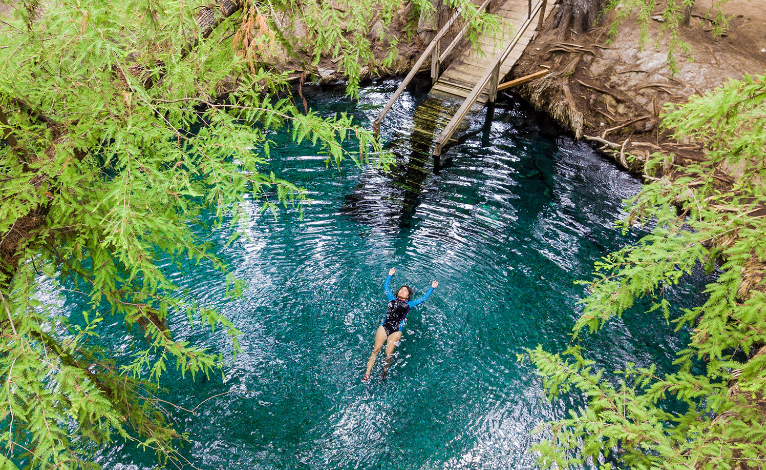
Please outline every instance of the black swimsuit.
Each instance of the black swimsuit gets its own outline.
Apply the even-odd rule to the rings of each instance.
[[[389,301],[385,319],[382,325],[384,327],[387,337],[396,331],[401,331],[403,326],[403,322],[410,309],[409,305],[406,301],[398,299]]]

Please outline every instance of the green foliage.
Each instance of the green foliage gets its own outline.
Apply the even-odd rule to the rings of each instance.
[[[678,35],[687,10],[693,7],[696,0],[668,0],[660,5],[661,9],[659,15],[663,21],[660,29],[663,35],[669,38],[667,46],[667,63],[673,74],[678,73],[678,63],[676,58],[679,53],[685,54],[692,60],[692,47]],[[633,16],[639,24],[639,46],[644,47],[649,40],[649,25],[656,14],[658,4],[657,0],[607,0],[604,12],[616,12],[614,20],[609,26],[610,41],[616,37],[622,23],[627,19]],[[714,0],[709,7],[714,16],[710,19],[713,27],[712,34],[716,37],[720,36],[725,30],[728,22],[721,8],[728,0]],[[661,38],[656,37],[657,47]]]
[[[285,95],[285,76],[252,67],[248,59],[236,54],[230,38],[241,27],[241,12],[223,20],[205,41],[196,17],[206,2],[139,0],[64,0],[43,5],[18,3],[15,17],[0,28],[0,130],[6,139],[0,150],[0,233],[2,245],[0,268],[0,415],[2,468],[94,468],[93,452],[120,437],[157,452],[161,462],[179,458],[173,448],[181,437],[172,429],[157,393],[162,375],[173,367],[183,375],[208,375],[220,368],[224,358],[172,334],[168,322],[185,316],[194,328],[223,328],[237,350],[237,328],[217,311],[183,296],[166,273],[193,264],[207,264],[227,276],[227,267],[191,229],[201,211],[215,211],[219,223],[235,227],[246,214],[241,204],[246,198],[262,200],[263,210],[302,205],[304,190],[268,171],[270,131],[291,128],[294,143],[311,142],[336,166],[348,159],[365,165],[371,152],[380,153],[379,142],[344,115],[327,118],[299,111]],[[125,323],[133,336],[129,361],[116,363],[117,351],[96,345],[115,317]],[[88,301],[90,308],[62,317],[56,295],[42,295],[44,285],[55,293],[70,290]],[[349,154],[342,143],[353,135],[360,152]],[[229,296],[237,296],[243,285],[229,277]]]
[[[393,22],[403,5],[402,0],[337,0],[330,2],[319,0],[271,0],[264,6],[248,0],[249,12],[243,27],[250,30],[256,18],[262,15],[261,10],[267,6],[271,10],[285,13],[295,22],[305,25],[306,37],[292,37],[286,29],[288,25],[273,20],[270,26],[280,33],[275,35],[293,53],[303,49],[312,56],[311,64],[304,64],[307,69],[316,67],[322,59],[332,58],[348,79],[347,94],[352,97],[357,95],[363,67],[373,68],[377,63],[371,41],[381,40],[388,50],[380,65],[391,68],[398,56],[397,44],[400,40],[391,28]],[[455,9],[461,8],[461,17],[469,27],[468,39],[475,43],[481,32],[498,26],[497,16],[478,11],[477,5],[468,0],[447,0],[445,6]],[[435,14],[435,8],[429,0],[410,0],[418,16],[427,16]],[[252,51],[252,47],[246,47],[246,55],[255,55],[257,60],[268,60],[268,54],[260,54]],[[259,47],[268,49],[269,35],[261,32]],[[371,37],[371,29],[377,22],[379,26],[376,37]],[[407,40],[408,31],[402,39]],[[275,19],[277,15],[270,15]]]
[[[676,139],[692,138],[706,149],[706,161],[683,168],[684,176],[671,181],[666,177],[651,182],[628,204],[629,216],[621,224],[626,231],[633,223],[655,223],[651,233],[635,244],[612,254],[596,264],[596,278],[589,283],[590,295],[583,301],[584,311],[574,327],[574,337],[599,330],[609,320],[624,313],[639,298],[649,296],[654,300],[652,309],[669,309],[663,292],[700,264],[710,271],[718,267],[721,274],[705,288],[706,300],[702,306],[685,310],[675,322],[678,329],[687,328],[692,332],[689,344],[677,354],[676,372],[660,376],[655,369],[629,366],[611,381],[583,356],[579,347],[572,347],[558,356],[539,349],[529,351],[551,399],[563,393],[577,393],[587,398],[587,406],[546,427],[553,438],[537,447],[542,466],[564,468],[595,461],[620,449],[615,458],[632,468],[732,468],[738,464],[750,468],[761,468],[766,450],[766,416],[763,411],[766,385],[766,313],[763,274],[766,258],[766,230],[763,151],[766,146],[766,76],[744,77],[674,109],[669,108],[663,122],[674,129]],[[650,170],[671,160],[674,155],[655,155]],[[737,175],[732,187],[721,182],[721,171]],[[704,361],[705,373],[695,372],[694,361]],[[669,404],[680,404],[682,411],[668,413]]]

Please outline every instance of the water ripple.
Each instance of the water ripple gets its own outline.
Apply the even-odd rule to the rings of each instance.
[[[223,394],[204,404],[197,415],[178,416],[192,443],[181,451],[199,468],[261,468],[366,469],[385,467],[423,469],[483,469],[534,468],[531,431],[543,422],[563,415],[567,406],[579,405],[579,396],[547,404],[531,367],[517,363],[515,355],[540,343],[553,351],[565,347],[584,292],[574,281],[588,277],[595,259],[636,237],[623,238],[612,226],[621,215],[621,200],[637,192],[640,183],[598,156],[591,148],[566,136],[561,129],[518,102],[498,109],[488,135],[479,131],[445,153],[438,176],[427,153],[429,132],[413,130],[427,120],[415,109],[424,97],[408,92],[393,108],[382,129],[397,162],[389,174],[370,168],[328,169],[312,147],[294,146],[287,135],[276,134],[271,170],[306,187],[312,200],[302,218],[292,208],[276,217],[260,213],[259,203],[247,200],[242,207],[250,216],[245,237],[218,252],[248,285],[241,300],[230,302],[222,294],[225,279],[201,266],[185,277],[172,277],[200,304],[220,308],[242,332],[241,352],[220,377],[167,383],[169,401],[193,407],[206,398]],[[587,343],[598,363],[617,368],[626,362],[669,364],[680,340],[656,318],[625,317]],[[381,288],[389,267],[397,267],[394,285],[408,284],[421,296],[434,278],[441,282],[432,299],[411,311],[387,381],[359,382],[387,302]],[[348,102],[339,91],[303,92],[320,113],[346,112],[369,124],[398,82],[388,81],[362,89],[359,102]],[[228,350],[225,334],[189,327],[180,319],[173,333],[214,349]],[[119,447],[104,453],[104,460],[150,467],[151,457]],[[694,290],[675,290],[692,303]]]

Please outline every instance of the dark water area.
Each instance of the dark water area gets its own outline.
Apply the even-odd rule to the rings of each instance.
[[[168,372],[164,399],[198,413],[172,412],[180,431],[190,434],[181,454],[199,469],[534,469],[532,429],[582,402],[575,396],[549,404],[530,365],[517,363],[516,355],[539,344],[554,352],[565,349],[585,291],[575,280],[590,278],[594,260],[638,238],[640,231],[624,236],[613,225],[621,216],[622,200],[637,193],[641,183],[525,105],[509,101],[496,109],[489,129],[476,132],[444,153],[438,175],[412,133],[416,104],[425,97],[415,91],[404,94],[383,125],[383,136],[398,156],[390,174],[368,167],[327,168],[314,148],[292,145],[288,134],[274,134],[271,171],[308,189],[311,201],[302,214],[291,208],[277,215],[261,214],[259,200],[244,207],[253,218],[243,224],[247,235],[225,248],[231,230],[221,231],[210,237],[235,274],[249,283],[241,300],[225,300],[225,278],[203,266],[173,279],[200,303],[221,310],[242,332],[240,354],[225,367],[222,376],[181,380]],[[659,314],[628,315],[582,343],[602,366],[616,370],[628,362],[668,369],[683,341]],[[398,269],[392,288],[407,283],[421,296],[435,278],[440,284],[431,299],[411,311],[388,378],[380,381],[382,353],[369,384],[359,382],[387,304],[382,284],[390,267]],[[362,89],[358,102],[345,99],[342,89],[305,90],[311,107],[326,115],[347,111],[368,127],[399,82],[387,81]],[[123,444],[103,451],[99,461],[110,469],[152,468],[154,455]],[[182,315],[172,323],[175,336],[229,354],[232,350],[223,332],[191,327]],[[679,306],[696,303],[701,279],[690,279],[669,294]],[[484,112],[475,115],[468,131],[481,130]]]

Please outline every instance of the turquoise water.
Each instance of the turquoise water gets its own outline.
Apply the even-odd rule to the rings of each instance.
[[[562,416],[567,407],[581,403],[576,396],[549,405],[531,366],[517,363],[515,355],[539,344],[557,352],[565,348],[585,290],[573,281],[589,277],[595,259],[637,238],[640,232],[624,237],[612,225],[621,215],[621,200],[638,192],[640,183],[524,105],[510,103],[496,110],[490,129],[474,134],[445,154],[437,176],[429,159],[413,150],[423,146],[411,138],[415,105],[424,97],[411,91],[394,108],[382,129],[398,158],[390,174],[367,168],[329,169],[310,147],[294,147],[280,134],[272,168],[275,173],[308,189],[312,200],[301,221],[297,210],[288,209],[276,218],[260,214],[258,201],[247,207],[254,219],[246,225],[247,236],[225,249],[226,231],[210,236],[236,275],[250,283],[240,301],[225,302],[223,277],[202,267],[174,279],[204,305],[219,307],[243,332],[241,352],[218,377],[180,381],[168,374],[166,399],[190,410],[201,403],[196,414],[172,412],[180,430],[191,435],[181,454],[199,469],[443,469],[485,469],[534,468],[534,457],[528,449],[539,438],[529,433],[542,422]],[[630,360],[644,366],[654,361],[667,369],[681,343],[659,314],[612,322],[602,334],[584,341],[592,356],[606,367],[618,368]],[[359,383],[387,302],[382,285],[389,267],[397,268],[394,285],[408,284],[421,296],[434,278],[441,283],[430,300],[411,312],[388,379],[380,381],[381,355],[370,384]],[[324,113],[347,111],[368,124],[399,83],[391,80],[364,88],[358,103],[343,98],[343,89],[309,92],[310,105]],[[152,468],[153,456],[119,444],[103,452],[99,459],[108,469]],[[211,348],[231,352],[223,333],[192,330],[181,316],[174,324],[174,334]],[[670,296],[693,303],[699,283],[692,278],[686,287],[676,288]],[[469,129],[481,129],[483,113],[476,116]]]

